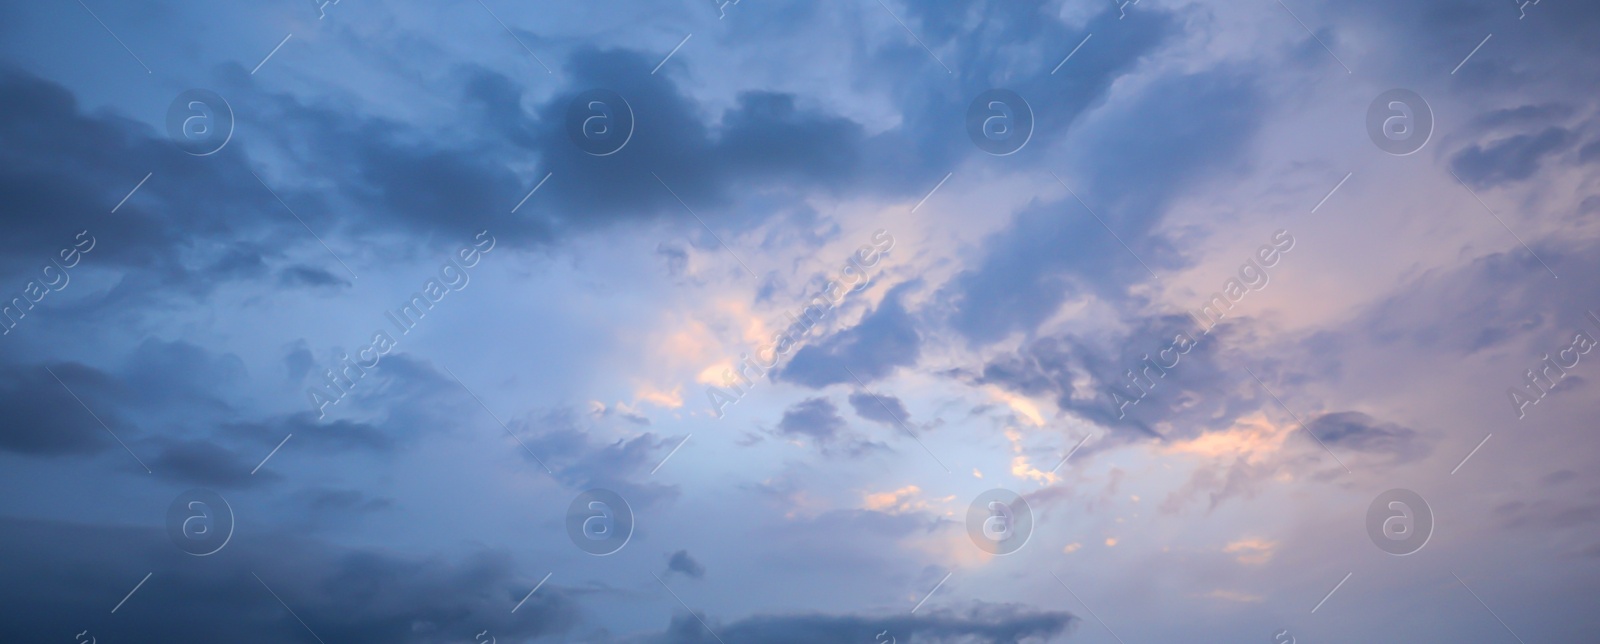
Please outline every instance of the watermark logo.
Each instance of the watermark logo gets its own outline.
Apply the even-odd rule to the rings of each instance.
[[[1288,629],[1284,629],[1274,632],[1272,642],[1275,644],[1295,644],[1295,639]]]
[[[1518,419],[1525,418],[1527,406],[1539,404],[1567,376],[1567,372],[1578,365],[1582,357],[1596,347],[1596,340],[1585,331],[1577,331],[1569,346],[1556,352],[1554,356],[1548,353],[1544,354],[1538,367],[1525,372],[1525,385],[1520,387],[1515,386],[1507,388],[1507,394],[1517,414]],[[1600,329],[1600,317],[1591,311],[1586,314],[1591,323]]]
[[[437,277],[431,277],[424,282],[421,289],[394,311],[385,311],[385,316],[395,327],[401,336],[409,334],[429,312],[451,292],[463,291],[470,283],[470,274],[467,269],[475,267],[496,245],[496,238],[485,230],[476,235],[474,244],[457,249],[437,271]],[[371,343],[355,352],[354,359],[350,354],[340,353],[338,369],[329,368],[323,371],[324,384],[320,387],[314,385],[307,388],[308,400],[320,419],[325,417],[327,405],[341,402],[364,376],[381,362],[381,357],[391,352],[397,343],[395,337],[382,329],[374,331]]]
[[[1398,156],[1410,155],[1423,148],[1431,137],[1434,121],[1430,106],[1421,96],[1411,90],[1396,88],[1381,93],[1369,106],[1366,119],[1367,130],[1373,143],[1386,152]]]
[[[0,335],[7,335],[50,291],[61,292],[70,282],[70,276],[67,269],[76,267],[84,255],[92,251],[96,244],[96,239],[85,230],[76,235],[76,243],[71,247],[64,248],[59,251],[60,262],[50,257],[51,265],[44,266],[41,271],[44,280],[29,281],[25,286],[21,297],[13,297],[9,302],[0,302]],[[58,275],[51,277],[53,268]]]
[[[1366,522],[1369,538],[1383,551],[1398,556],[1405,556],[1416,552],[1425,546],[1431,536],[1434,524],[1431,509],[1423,498],[1414,491],[1396,488],[1388,490],[1379,495],[1368,508]]]
[[[775,333],[771,342],[759,348],[753,357],[748,353],[742,353],[736,367],[724,369],[722,388],[711,384],[706,390],[713,416],[718,419],[723,418],[727,406],[739,402],[754,385],[756,380],[775,368],[784,357],[797,349],[816,327],[849,293],[865,290],[870,284],[872,279],[867,269],[875,267],[894,246],[895,240],[886,230],[880,229],[873,233],[872,244],[859,246],[840,270],[840,276],[830,281],[799,311],[799,315],[788,314],[790,323]]]
[[[184,152],[197,156],[207,156],[219,151],[230,141],[234,128],[234,116],[230,106],[220,95],[205,89],[190,89],[179,94],[170,105],[167,113],[166,124],[169,137]]]
[[[992,155],[1001,156],[1009,155],[1021,149],[1031,138],[1035,121],[1030,106],[1017,92],[1005,89],[991,89],[982,93],[972,101],[966,115],[966,126],[969,137],[978,148]]]
[[[221,550],[231,539],[234,528],[234,515],[228,502],[219,494],[211,490],[198,488],[184,491],[170,504],[166,517],[166,525],[169,536],[179,549],[194,556],[208,556]]]
[[[1118,420],[1126,417],[1129,406],[1136,405],[1149,396],[1156,386],[1158,379],[1164,379],[1167,372],[1178,365],[1183,355],[1187,354],[1251,292],[1263,290],[1270,282],[1270,272],[1294,246],[1296,241],[1288,231],[1280,229],[1240,266],[1236,276],[1225,281],[1221,291],[1213,293],[1201,307],[1188,313],[1200,330],[1200,339],[1182,331],[1175,333],[1172,341],[1153,356],[1145,353],[1137,367],[1124,372],[1130,384],[1108,389],[1111,396],[1110,405],[1116,409]]]
[[[628,102],[620,95],[613,91],[604,89],[590,89],[579,94],[569,103],[565,123],[567,132],[574,145],[586,153],[596,156],[608,156],[621,150],[630,140],[634,130],[634,115]]]
[[[1033,518],[1030,506],[1021,496],[1009,490],[998,488],[981,493],[969,507],[966,520],[967,531],[975,545],[986,552],[997,555],[1006,555],[1021,549],[1030,538],[1033,527]]]
[[[578,548],[592,555],[603,556],[612,554],[624,547],[631,538],[634,526],[634,518],[631,508],[623,498],[613,491],[598,488],[586,491],[577,496],[569,506],[566,517],[566,526],[569,537]]]

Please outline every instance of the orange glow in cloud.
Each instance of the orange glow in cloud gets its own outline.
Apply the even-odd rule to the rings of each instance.
[[[987,389],[995,399],[1005,404],[1018,416],[1025,419],[1034,426],[1041,427],[1045,425],[1045,421],[1036,404],[1028,398],[1008,392],[1000,388],[991,386]]]
[[[1211,458],[1226,458],[1243,457],[1248,463],[1256,464],[1282,450],[1285,440],[1294,429],[1293,425],[1274,426],[1261,412],[1252,416],[1241,418],[1229,429],[1217,432],[1208,432],[1189,440],[1170,443],[1163,450],[1170,454],[1188,454]]]
[[[865,494],[864,509],[895,514],[899,514],[915,511],[929,511],[940,513],[939,509],[935,507],[935,503],[947,505],[955,499],[954,495],[933,499],[920,499],[922,490],[917,486],[911,485],[889,492]],[[953,515],[953,511],[945,510],[941,513],[949,516]]]
[[[649,384],[642,384],[635,391],[635,400],[652,403],[658,406],[670,409],[676,409],[683,407],[682,389],[681,385],[674,388],[670,391],[664,391]]]
[[[1263,596],[1240,592],[1221,589],[1217,589],[1205,594],[1204,597],[1226,601],[1242,603],[1255,603],[1265,601]]]
[[[1273,541],[1253,538],[1245,538],[1229,543],[1223,548],[1223,552],[1237,555],[1237,561],[1242,564],[1251,565],[1258,565],[1266,563],[1273,556],[1277,543]]]
[[[1031,463],[1024,452],[1021,433],[1009,428],[1003,433],[1011,443],[1014,456],[1013,456],[1010,470],[1013,475],[1024,480],[1031,480],[1047,485],[1056,482],[1057,478],[1055,474],[1037,469]]]

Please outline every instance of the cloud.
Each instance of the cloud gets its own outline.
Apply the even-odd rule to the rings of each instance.
[[[778,433],[784,436],[806,438],[820,444],[832,443],[847,431],[848,427],[833,403],[828,398],[810,398],[799,403],[784,412],[782,419],[777,426]]]
[[[1526,239],[1535,252],[1562,277],[1552,280],[1539,262],[1519,247],[1484,254],[1460,265],[1423,273],[1397,287],[1393,293],[1369,305],[1347,328],[1329,333],[1330,352],[1346,351],[1359,342],[1371,342],[1380,347],[1403,347],[1461,357],[1496,350],[1519,350],[1535,357],[1570,342],[1571,333],[1583,326],[1587,310],[1600,308],[1600,299],[1592,295],[1600,289],[1600,243],[1589,239],[1567,237],[1562,239]],[[1528,344],[1533,338],[1551,346]],[[1542,273],[1547,279],[1528,279]]]
[[[1568,148],[1576,138],[1572,132],[1563,127],[1550,126],[1535,134],[1519,134],[1494,141],[1486,145],[1474,144],[1456,153],[1451,162],[1452,170],[1464,180],[1478,187],[1488,187],[1509,182],[1526,180],[1536,173],[1544,159]]]
[[[1067,195],[1053,201],[1034,201],[1015,215],[1008,227],[984,239],[982,260],[957,275],[946,288],[954,309],[950,324],[975,346],[996,342],[1013,333],[1031,333],[1071,298],[1093,295],[1115,304],[1126,301],[1128,286],[1149,277],[1140,260],[1157,268],[1179,264],[1176,254],[1155,231],[1170,201],[1199,180],[1235,171],[1260,120],[1261,95],[1249,77],[1235,70],[1222,69],[1157,80],[1134,99],[1095,121],[1095,130],[1084,133],[1083,149],[1097,151],[1093,159],[1084,159],[1081,170],[1062,177],[1085,202]],[[1130,248],[1125,250],[1107,231],[1107,226]]]
[[[32,579],[33,583],[0,585],[0,598],[19,616],[7,625],[12,636],[29,641],[44,641],[88,629],[99,639],[125,641],[228,641],[243,644],[263,644],[312,638],[307,626],[323,641],[361,643],[406,643],[471,642],[470,635],[487,629],[502,639],[547,637],[572,632],[581,617],[569,591],[549,584],[513,614],[511,609],[534,582],[515,575],[513,558],[504,551],[478,550],[457,561],[396,556],[381,550],[352,549],[281,534],[253,535],[241,529],[223,551],[201,559],[179,552],[158,529],[84,525],[50,521],[0,518],[0,546],[8,552],[30,554],[0,560],[0,572],[6,579]],[[109,609],[149,572],[149,579],[112,615]]]
[[[678,550],[670,555],[667,567],[667,573],[677,572],[694,579],[702,579],[705,574],[705,567],[690,556],[687,550]]]
[[[283,269],[279,274],[280,285],[289,286],[324,287],[338,286],[343,287],[350,287],[353,283],[322,268],[298,265]]]
[[[164,443],[164,447],[148,464],[151,470],[159,477],[188,484],[224,488],[244,488],[278,480],[280,476],[270,471],[253,474],[254,463],[238,453],[210,441],[202,440],[173,441],[162,439],[153,442]]]
[[[1043,643],[1066,632],[1077,623],[1078,618],[1064,611],[1038,611],[1014,605],[981,604],[963,611],[933,610],[917,615],[869,616],[814,614],[784,615],[760,615],[726,624],[711,622],[715,636],[693,615],[676,615],[665,633],[648,641],[654,644],[710,644],[719,640],[771,644],[813,644],[819,642],[879,641],[936,642],[983,644],[1019,644],[1029,642]]]
[[[799,106],[792,94],[761,91],[746,92],[712,124],[703,121],[701,107],[684,95],[667,74],[650,74],[657,60],[630,50],[579,48],[568,57],[565,72],[572,82],[536,110],[539,126],[526,145],[541,153],[540,174],[554,173],[547,195],[541,195],[540,211],[584,214],[560,221],[560,226],[576,228],[664,213],[686,220],[683,204],[716,220],[715,213],[732,198],[733,189],[748,190],[779,186],[788,190],[852,182],[864,136],[861,127],[848,119]],[[593,156],[571,142],[565,121],[570,104],[584,91],[594,88],[614,91],[626,101],[636,121],[632,135],[621,149],[607,156]],[[520,113],[505,113],[504,119],[520,119]]]
[[[840,331],[821,340],[801,347],[776,376],[777,380],[790,382],[814,389],[820,389],[832,384],[855,383],[858,376],[864,384],[888,377],[897,367],[914,365],[920,355],[922,338],[914,318],[904,307],[903,300],[908,291],[918,286],[919,282],[914,281],[898,285],[891,289],[876,309],[866,314],[856,326]]]
[[[1431,452],[1431,446],[1417,431],[1391,423],[1384,423],[1364,413],[1347,411],[1321,415],[1310,421],[1308,427],[1321,441],[1329,446],[1388,456],[1396,463],[1412,461],[1419,459]]]
[[[1247,318],[1231,318],[1201,335],[1190,317],[1179,314],[1137,316],[1127,321],[1127,331],[1108,337],[1085,337],[1070,333],[1052,334],[1026,344],[1013,353],[1001,353],[984,365],[980,374],[965,375],[977,384],[994,384],[1028,396],[1048,395],[1060,408],[1115,431],[1124,438],[1153,437],[1180,439],[1230,427],[1236,419],[1259,408],[1259,397],[1238,395],[1238,385],[1249,380],[1248,374],[1233,365],[1240,364],[1238,344],[1252,339],[1254,323]],[[1171,347],[1179,334],[1185,334],[1195,342],[1186,353],[1168,352],[1164,362],[1176,357],[1177,363],[1166,369],[1144,367],[1145,359]],[[1127,400],[1138,400],[1124,406],[1112,392]],[[1129,369],[1140,375],[1137,381],[1128,376]],[[1140,400],[1141,389],[1149,392]]]
[[[262,280],[273,266],[285,263],[277,249],[289,243],[314,243],[250,173],[240,140],[226,153],[201,158],[186,154],[142,124],[106,113],[86,114],[72,93],[57,83],[0,63],[0,191],[8,195],[0,210],[7,233],[0,241],[0,269],[8,273],[34,272],[86,229],[98,242],[71,272],[75,278],[84,270],[118,269],[123,275],[110,290],[79,306],[123,312],[177,297],[205,295],[231,280]],[[134,193],[129,192],[148,174],[148,180]]]
[[[523,454],[529,463],[537,466],[533,454],[552,469],[555,476],[567,488],[579,490],[602,488],[617,492],[638,512],[659,502],[675,498],[679,492],[676,486],[663,485],[647,480],[647,472],[666,456],[666,451],[680,442],[647,432],[607,443],[597,443],[590,440],[590,434],[581,424],[580,415],[569,409],[545,410],[531,419],[511,421],[510,425],[533,455],[529,455],[514,442],[510,446]]]
[[[874,421],[882,424],[894,426],[910,421],[910,415],[901,401],[892,395],[884,394],[874,394],[863,390],[854,392],[849,395],[848,400],[857,415],[865,419]]]
[[[805,399],[786,410],[776,427],[768,432],[773,436],[802,443],[815,448],[824,455],[840,453],[853,457],[859,457],[876,450],[888,449],[886,445],[869,440],[851,429],[832,401],[825,397]]]
[[[109,392],[124,393],[119,384],[108,375],[94,368],[74,363],[48,367],[41,365],[28,367],[6,366],[0,371],[0,407],[5,409],[4,431],[0,431],[0,450],[39,456],[60,456],[98,453],[116,443],[90,412],[86,411],[73,392],[104,400]],[[124,426],[110,410],[102,410],[107,413],[98,418]]]
[[[1243,538],[1227,543],[1222,550],[1224,553],[1236,555],[1236,559],[1239,563],[1247,565],[1259,565],[1267,563],[1274,555],[1279,544],[1271,540],[1256,538]]]
[[[364,422],[336,419],[319,422],[311,411],[305,411],[273,417],[262,421],[250,421],[224,424],[222,434],[246,437],[258,445],[275,446],[288,434],[296,434],[297,440],[321,450],[341,451],[360,450],[382,453],[394,450],[398,443],[395,433],[399,428],[395,426],[383,427]]]
[[[1164,514],[1179,514],[1190,504],[1205,499],[1207,515],[1216,510],[1224,501],[1234,498],[1252,499],[1259,493],[1264,484],[1282,470],[1282,464],[1275,462],[1254,462],[1242,457],[1226,463],[1197,467],[1184,484],[1171,492],[1158,508]]]
[[[1600,140],[1596,140],[1584,145],[1579,151],[1579,163],[1584,164],[1589,164],[1600,160]]]

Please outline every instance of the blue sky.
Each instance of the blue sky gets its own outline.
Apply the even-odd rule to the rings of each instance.
[[[456,642],[705,642],[1582,641],[1599,627],[1590,600],[1600,589],[1595,363],[1579,336],[1600,337],[1600,125],[1594,88],[1600,77],[1600,11],[1563,2],[881,2],[315,3],[82,2],[0,6],[0,285],[23,318],[0,318],[0,483],[0,632],[17,641]],[[996,557],[969,534],[969,504],[997,487],[1026,499],[1033,528],[1019,551]],[[624,498],[634,527],[621,549],[597,557],[568,535],[569,505],[595,488]],[[199,157],[168,132],[169,111],[188,89],[221,96],[234,122],[222,148]],[[184,550],[167,517],[197,488],[221,495],[234,516],[226,545],[204,557]],[[1434,517],[1422,549],[1396,557],[1368,518],[1391,488],[1415,491]],[[601,155],[570,128],[593,89],[624,98],[634,123],[620,147]],[[1409,155],[1380,145],[1387,90],[1419,95],[1433,126]],[[993,88],[1014,91],[1033,118],[1021,148],[974,139],[968,120],[1022,112],[973,102]],[[371,360],[334,404],[320,404],[326,370]],[[433,287],[426,315],[404,331],[389,318]],[[1194,314],[1227,301],[1221,324],[1198,327]],[[746,354],[777,361],[730,381]]]

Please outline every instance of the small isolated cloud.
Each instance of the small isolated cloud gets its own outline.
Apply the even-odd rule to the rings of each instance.
[[[685,550],[678,550],[669,556],[667,567],[668,575],[675,572],[694,579],[702,579],[705,574],[705,568]]]
[[[909,422],[910,415],[902,402],[896,397],[885,394],[875,394],[865,391],[851,393],[848,399],[856,414],[862,418],[891,426],[905,422]]]
[[[870,441],[851,429],[833,402],[826,397],[805,399],[785,411],[776,428],[770,431],[773,436],[816,448],[824,454],[843,453],[853,457],[860,456],[871,450],[887,448],[882,444]]]
[[[1358,412],[1338,412],[1321,415],[1309,423],[1308,428],[1327,445],[1331,447],[1338,446],[1370,454],[1387,455],[1397,462],[1407,462],[1426,456],[1432,448],[1417,431],[1392,423],[1381,422],[1366,414]]]
[[[286,287],[302,286],[313,287],[348,287],[352,286],[351,282],[324,269],[316,267],[299,265],[289,267],[281,271],[279,275],[280,284]]]
[[[781,434],[791,437],[804,437],[819,443],[830,443],[839,437],[847,428],[835,405],[828,398],[812,398],[803,401],[785,412],[777,428]]]

